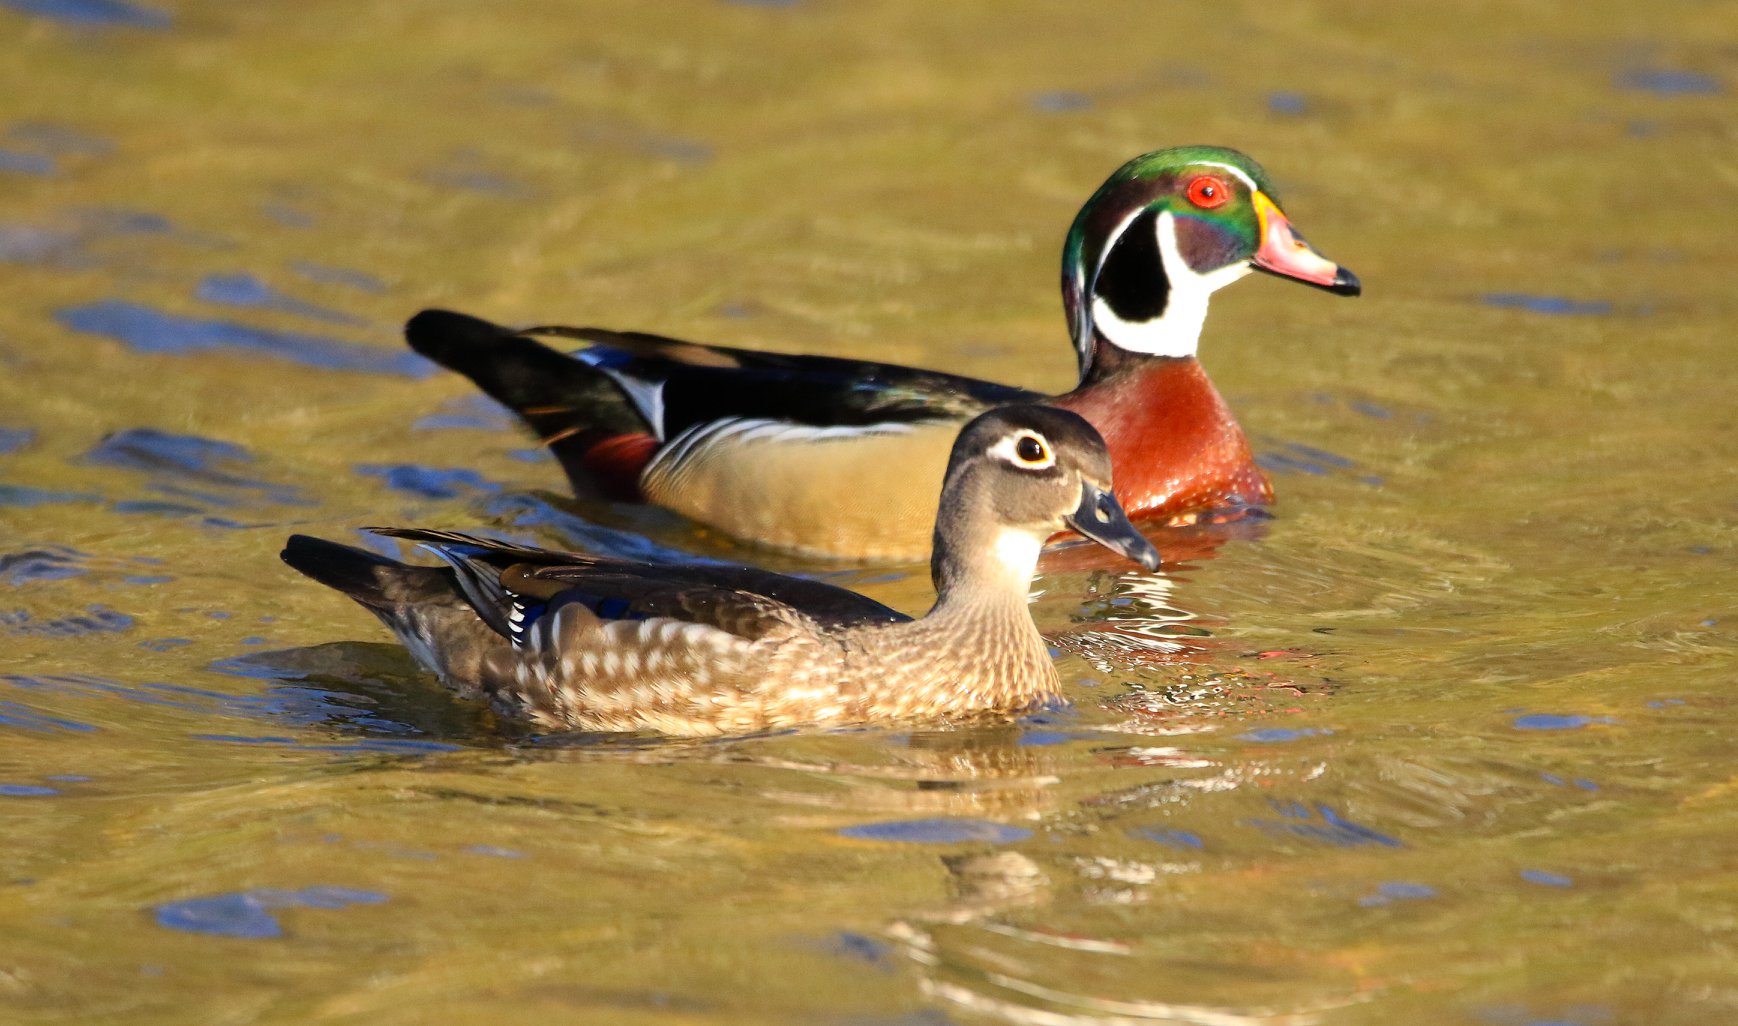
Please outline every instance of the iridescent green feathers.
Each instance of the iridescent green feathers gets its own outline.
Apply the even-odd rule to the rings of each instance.
[[[1091,357],[1093,326],[1092,301],[1099,273],[1117,240],[1140,218],[1169,210],[1176,216],[1204,222],[1212,231],[1190,233],[1216,242],[1190,255],[1199,272],[1252,256],[1260,245],[1260,223],[1249,203],[1233,204],[1216,210],[1195,205],[1184,198],[1185,173],[1195,168],[1240,180],[1233,184],[1274,197],[1266,172],[1252,159],[1233,149],[1211,146],[1182,146],[1153,151],[1126,162],[1105,181],[1079,211],[1065,241],[1062,265],[1062,285],[1071,334],[1084,368]],[[1163,267],[1152,268],[1155,289],[1163,289]]]

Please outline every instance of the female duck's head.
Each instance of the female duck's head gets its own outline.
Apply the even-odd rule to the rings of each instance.
[[[1125,350],[1160,356],[1194,356],[1211,293],[1257,269],[1345,295],[1358,295],[1361,287],[1356,275],[1322,256],[1299,236],[1280,208],[1263,169],[1247,156],[1228,148],[1197,146],[1157,150],[1125,163],[1099,188],[1077,215],[1065,243],[1062,273],[1065,306],[1083,372],[1091,365],[1098,339]]]
[[[1069,529],[1152,570],[1159,566],[1159,553],[1132,525],[1112,493],[1111,460],[1102,437],[1090,423],[1070,411],[1039,405],[1008,405],[981,414],[962,429],[952,450],[936,524],[932,571],[938,591],[945,595],[951,587],[995,584],[1023,600],[1041,548],[1048,538]]]

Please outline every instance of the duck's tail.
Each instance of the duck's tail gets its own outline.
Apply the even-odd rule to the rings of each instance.
[[[577,492],[626,499],[638,498],[638,475],[655,447],[658,428],[648,423],[619,378],[594,363],[558,351],[521,334],[473,316],[431,308],[414,315],[404,327],[407,342],[414,351],[470,379],[487,394],[515,412],[557,456]]]
[[[430,567],[407,564],[355,547],[300,534],[290,536],[280,555],[284,562],[303,574],[350,597],[383,621],[421,664],[452,682],[481,680],[483,659],[508,644],[507,640],[489,627],[466,599],[453,571],[446,567]]]
[[[285,563],[305,575],[347,595],[379,616],[406,601],[414,601],[419,592],[423,598],[453,590],[450,573],[443,568],[416,567],[358,548],[310,536],[297,534],[290,536],[281,554]]]

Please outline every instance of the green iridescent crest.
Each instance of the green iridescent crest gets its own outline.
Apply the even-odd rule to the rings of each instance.
[[[1211,146],[1180,146],[1153,151],[1131,159],[1116,170],[1089,202],[1088,206],[1107,191],[1125,182],[1137,180],[1153,180],[1186,167],[1198,164],[1218,164],[1235,168],[1254,182],[1256,188],[1273,197],[1271,183],[1263,169],[1253,160],[1239,151],[1230,148]]]

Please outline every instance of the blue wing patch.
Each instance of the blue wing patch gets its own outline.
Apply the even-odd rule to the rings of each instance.
[[[509,610],[507,619],[510,639],[515,646],[522,646],[530,640],[532,628],[554,611],[566,605],[575,604],[584,606],[601,620],[646,620],[649,614],[634,610],[630,600],[621,597],[588,595],[578,590],[567,590],[545,601],[529,601],[524,596],[508,591]]]
[[[529,629],[548,612],[549,604],[545,602],[527,604],[522,597],[508,590],[507,596],[510,601],[508,620],[511,641],[517,647],[523,645],[526,640]]]

